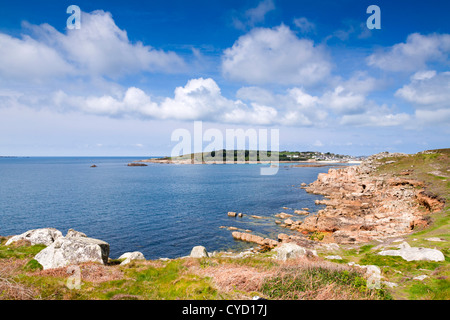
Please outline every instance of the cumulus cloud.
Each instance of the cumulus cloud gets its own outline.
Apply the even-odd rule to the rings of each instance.
[[[367,59],[368,66],[374,66],[387,71],[415,71],[426,68],[427,63],[434,61],[443,62],[448,61],[448,56],[450,52],[450,34],[436,34],[424,35],[417,33],[413,33],[407,37],[406,42],[397,44],[385,50],[381,50],[371,55]]]
[[[333,126],[337,124],[353,126],[389,126],[402,125],[410,117],[404,113],[397,113],[385,106],[381,106],[366,97],[373,85],[370,77],[362,78],[357,76],[343,82],[319,95],[309,94],[303,87],[293,87],[277,94],[259,87],[243,87],[236,92],[236,99],[231,99],[224,97],[217,83],[211,78],[201,78],[189,80],[186,85],[175,88],[173,96],[164,98],[152,97],[141,89],[134,87],[128,88],[123,94],[81,97],[77,96],[73,97],[69,96],[63,92],[56,93],[53,98],[53,103],[61,110],[67,110],[67,106],[91,114],[103,115],[113,117],[134,117],[146,119],[181,120],[189,121],[196,120],[235,124],[268,125],[275,125],[299,127],[320,127]]]
[[[189,80],[186,85],[175,88],[173,97],[155,97],[136,87],[101,95],[75,95],[59,90],[45,98],[44,96],[36,101],[36,97],[14,91],[0,91],[0,101],[6,106],[28,106],[43,105],[59,113],[71,113],[75,112],[114,118],[192,121],[197,120],[220,123],[249,125],[303,127],[370,126],[399,126],[414,118],[405,113],[398,113],[384,105],[380,106],[375,102],[367,98],[366,94],[368,79],[361,79],[360,83],[352,78],[329,90],[320,95],[311,94],[302,87],[293,87],[277,93],[258,87],[243,87],[237,91],[235,99],[225,97],[217,83],[212,78],[199,78]],[[430,119],[431,115],[427,113],[416,113],[424,119]],[[350,84],[354,84],[359,90],[351,91]]]
[[[62,57],[57,50],[35,40],[28,36],[24,36],[21,38],[15,38],[5,34],[0,33],[0,75],[2,78],[23,80],[27,79],[34,80],[45,80],[52,77],[59,77],[74,73],[75,69]]]
[[[324,48],[315,45],[313,41],[299,38],[286,25],[281,25],[272,29],[264,28],[256,28],[239,38],[232,47],[225,50],[222,59],[222,72],[224,76],[232,80],[243,81],[252,84],[257,84],[274,83],[287,85],[291,84],[300,85],[311,85],[323,80],[328,76],[331,70],[331,64]]]
[[[426,71],[421,71],[414,74],[411,78],[411,82],[396,91],[395,96],[402,98],[420,108],[434,109],[445,108],[450,108],[450,72],[443,72],[438,74],[435,70],[428,70]]]
[[[177,54],[156,49],[140,42],[132,43],[128,38],[126,31],[119,28],[115,23],[110,13],[102,11],[95,11],[91,13],[82,13],[82,25],[80,29],[68,30],[63,34],[49,24],[35,25],[24,22],[23,26],[31,35],[24,35],[20,38],[14,38],[8,35],[0,33],[0,74],[6,77],[24,80],[31,78],[43,79],[58,76],[95,76],[115,78],[125,75],[143,71],[152,72],[175,72],[181,70],[185,67],[184,61]]]
[[[229,99],[223,96],[219,87],[212,78],[190,79],[185,86],[176,87],[173,97],[157,98],[152,97],[139,88],[133,87],[129,88],[121,95],[115,96],[111,95],[93,96],[70,96],[63,91],[59,91],[53,94],[52,103],[58,111],[64,112],[76,110],[86,113],[114,117],[134,117],[146,119],[181,120],[189,121],[196,120],[236,124],[269,125],[312,126],[318,121],[323,121],[328,114],[319,108],[319,98],[308,94],[299,88],[290,89],[284,94],[275,95],[267,91],[264,99],[255,99],[257,92],[264,92],[264,90],[256,87],[242,88],[237,95],[245,99]]]

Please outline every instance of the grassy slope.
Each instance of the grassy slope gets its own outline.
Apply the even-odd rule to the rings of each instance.
[[[407,177],[426,181],[428,190],[446,199],[446,205],[443,211],[432,215],[433,225],[425,230],[419,230],[404,239],[413,246],[436,247],[446,255],[446,262],[429,262],[425,261],[407,262],[399,257],[380,256],[376,254],[382,249],[379,242],[344,247],[334,252],[318,251],[321,257],[332,254],[339,254],[344,259],[331,262],[323,259],[301,260],[285,263],[272,259],[270,253],[263,253],[250,257],[238,259],[219,257],[204,259],[179,259],[168,261],[147,261],[133,262],[125,266],[114,265],[104,266],[88,264],[80,266],[82,277],[81,290],[69,289],[66,285],[70,276],[65,269],[44,272],[33,258],[44,246],[4,246],[5,239],[0,239],[0,299],[246,299],[256,295],[272,299],[386,299],[392,296],[396,299],[450,299],[449,272],[450,253],[448,244],[450,240],[449,205],[449,184],[447,180],[450,151],[448,149],[428,154],[380,160],[383,164],[391,160],[395,163],[381,165],[377,172],[396,175],[407,169],[415,170]],[[364,265],[373,264],[381,267],[383,280],[398,283],[397,287],[392,289],[368,290],[363,273],[346,265],[350,261]],[[441,237],[446,242],[431,242],[424,239],[431,237]],[[429,277],[420,282],[411,278],[425,274]]]

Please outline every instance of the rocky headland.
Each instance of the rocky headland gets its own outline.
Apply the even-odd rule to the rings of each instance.
[[[394,154],[382,153],[370,157],[358,166],[353,166],[337,169],[331,169],[326,173],[319,174],[317,180],[304,188],[307,192],[324,195],[326,199],[316,201],[316,204],[326,205],[325,209],[318,211],[316,215],[307,216],[299,227],[298,231],[321,232],[325,233],[325,241],[330,242],[343,243],[366,242],[376,239],[399,236],[410,233],[417,228],[428,226],[427,214],[443,210],[445,200],[427,191],[424,182],[409,178],[407,172],[403,172],[401,176],[397,176],[389,174],[379,174],[376,169],[381,163],[377,161],[387,157],[392,158],[406,156],[402,154]]]

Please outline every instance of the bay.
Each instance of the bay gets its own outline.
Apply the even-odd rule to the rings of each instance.
[[[208,251],[239,250],[252,245],[232,239],[231,231],[219,226],[234,227],[242,230],[249,229],[255,234],[276,239],[277,233],[290,233],[276,224],[274,214],[281,212],[291,213],[294,209],[311,208],[312,214],[323,207],[314,205],[315,200],[323,197],[306,193],[300,186],[301,182],[309,183],[315,180],[319,172],[327,172],[330,167],[292,167],[288,164],[281,164],[277,175],[260,176],[260,164],[205,165],[181,165],[149,163],[147,167],[127,167],[128,163],[145,157],[54,157],[0,158],[0,236],[19,234],[31,229],[46,227],[55,227],[65,234],[70,227],[89,236],[103,240],[110,244],[110,258],[116,258],[127,251],[141,251],[147,259],[172,258],[188,255],[193,246],[204,245]],[[244,218],[232,218],[227,216],[228,211],[243,212]],[[254,219],[249,215],[262,216],[266,219]]]

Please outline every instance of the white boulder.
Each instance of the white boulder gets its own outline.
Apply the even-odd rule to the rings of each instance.
[[[425,260],[434,261],[445,261],[445,258],[442,252],[436,249],[425,248],[421,247],[412,247],[406,242],[402,242],[398,247],[400,248],[397,250],[385,250],[378,253],[379,255],[390,256],[401,256],[404,260],[409,261]]]
[[[275,248],[274,251],[278,253],[277,254],[276,259],[284,261],[288,259],[301,257],[307,255],[312,255],[317,256],[317,254],[315,250],[310,250],[300,246],[294,243],[283,243],[282,245]]]
[[[5,245],[9,245],[16,241],[25,240],[30,241],[31,245],[42,244],[48,246],[52,244],[58,238],[63,236],[61,232],[54,228],[42,228],[38,229],[29,230],[19,235],[13,236],[7,241]]]
[[[136,252],[127,252],[123,254],[117,259],[122,260],[124,260],[119,264],[123,265],[127,264],[134,260],[145,260],[145,259],[144,255],[140,252],[138,251],[134,251]]]
[[[82,237],[79,236],[75,237],[60,237],[54,242],[46,248],[39,252],[34,258],[42,265],[44,270],[47,269],[57,268],[85,262],[96,262],[106,264],[108,260],[110,245],[102,240],[86,237]]]
[[[205,247],[201,246],[195,246],[192,250],[190,254],[190,257],[193,258],[198,258],[209,257],[209,256],[208,252],[207,252]]]

